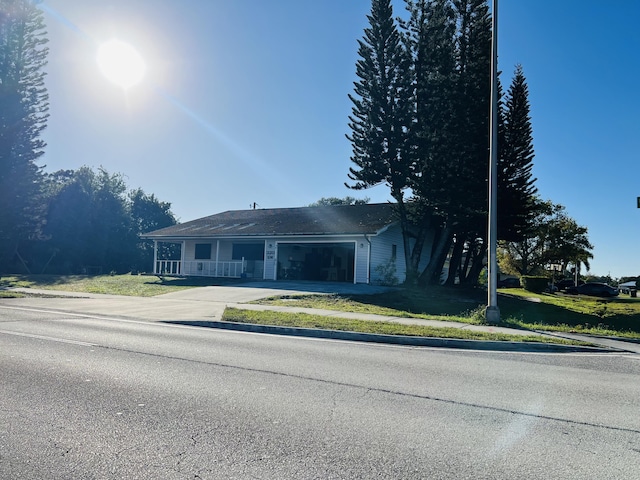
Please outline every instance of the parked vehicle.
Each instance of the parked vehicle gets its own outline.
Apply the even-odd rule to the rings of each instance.
[[[506,278],[502,280],[498,281],[497,286],[499,288],[520,288],[520,280],[517,278],[509,277],[511,278]]]
[[[554,284],[560,292],[569,290],[573,288],[575,288],[575,284],[574,280],[570,279],[565,279],[558,281]],[[581,285],[585,283],[583,281],[579,281],[579,285]]]
[[[567,289],[567,293],[601,297],[611,297],[619,295],[619,290],[607,284],[601,283],[592,282],[588,283]]]

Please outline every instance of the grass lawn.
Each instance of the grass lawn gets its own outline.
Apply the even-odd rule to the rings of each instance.
[[[455,321],[473,324],[480,324],[484,323],[482,302],[486,300],[486,294],[481,297],[477,291],[449,289],[443,287],[426,290],[416,290],[400,289],[374,295],[319,295],[313,294],[272,297],[252,302],[257,304],[314,308],[385,315],[409,318],[420,318],[434,320]]]
[[[533,342],[539,342],[572,345],[589,345],[588,343],[530,335],[516,335],[477,331],[453,328],[443,328],[415,325],[408,325],[393,323],[392,322],[357,320],[300,313],[291,313],[271,311],[256,311],[232,308],[226,308],[222,320],[232,322],[304,328],[312,328],[378,334],[462,339],[492,341]]]
[[[63,276],[57,275],[14,275],[10,276],[1,276],[0,281],[0,287],[16,287],[58,290],[75,292],[107,294],[148,297],[180,290],[202,286],[220,284],[220,282],[213,283],[215,279],[202,278],[202,279],[166,277],[162,279],[155,276],[147,275],[100,275],[96,276],[78,275]],[[11,295],[15,296],[17,294],[5,291],[4,296]]]
[[[612,299],[601,299],[593,297],[556,294],[536,294],[519,289],[504,289],[499,292],[498,304],[501,311],[502,325],[519,328],[564,332],[574,332],[601,335],[616,335],[640,339],[640,298],[621,297]],[[481,290],[437,287],[426,290],[399,290],[376,295],[325,296],[313,295],[278,297],[261,300],[254,303],[329,309],[334,310],[464,322],[474,324],[484,323],[483,309],[486,302],[486,293]]]
[[[519,326],[523,328],[556,331],[586,333],[598,335],[614,335],[632,338],[640,338],[640,298],[634,298],[624,295],[608,299],[584,296],[557,294],[536,294],[519,289],[509,289],[503,291],[499,298],[499,304],[502,312],[506,315],[504,321],[505,325]]]

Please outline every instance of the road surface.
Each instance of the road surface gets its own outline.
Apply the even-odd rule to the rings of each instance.
[[[0,478],[95,479],[307,479],[402,479],[516,479],[640,479],[640,356],[630,354],[536,354],[462,351],[391,346],[273,336],[180,326],[163,323],[71,314],[3,305],[0,309]]]

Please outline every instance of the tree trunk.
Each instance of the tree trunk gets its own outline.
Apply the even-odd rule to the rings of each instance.
[[[464,236],[456,233],[456,240],[450,260],[449,265],[448,275],[444,285],[451,286],[455,285],[456,274],[457,276],[458,272],[462,281],[463,270],[460,268],[461,264],[465,241],[464,240]]]
[[[395,197],[397,204],[397,208],[400,219],[400,223],[403,240],[403,246],[405,262],[405,267],[406,271],[405,276],[405,284],[410,285],[416,284],[418,276],[417,269],[413,267],[412,258],[412,253],[410,243],[411,233],[405,205],[401,195]]]
[[[429,284],[433,284],[438,281],[451,243],[451,228],[446,222],[434,240],[434,247],[428,264],[420,275],[419,280],[419,284],[423,286]],[[434,277],[437,280],[434,282]]]
[[[470,241],[467,246],[467,254],[465,258],[465,262],[463,267],[461,268],[460,279],[461,284],[466,282],[469,272],[469,266],[473,257],[472,243]]]
[[[465,281],[465,285],[473,286],[477,285],[480,273],[485,266],[483,259],[485,255],[486,251],[486,240],[482,239],[477,249],[474,250],[472,262],[469,272]]]

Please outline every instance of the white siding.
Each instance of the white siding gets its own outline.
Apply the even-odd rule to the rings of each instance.
[[[201,239],[203,240],[187,240],[185,243],[184,259],[188,261],[195,260],[195,244],[211,244],[211,256],[210,260],[216,261],[217,240]],[[218,261],[232,261],[233,242],[228,240],[220,240],[219,255]]]
[[[370,275],[371,283],[382,283],[383,281],[381,269],[392,263],[395,267],[396,271],[395,276],[398,283],[402,283],[405,279],[406,267],[404,255],[403,240],[400,225],[393,225],[379,235],[371,238],[371,271]],[[393,249],[393,245],[395,245],[396,254],[394,259],[392,259]]]
[[[196,242],[188,240],[186,242],[185,240],[184,253],[184,259],[187,260],[194,260],[195,256],[195,244]]]
[[[232,260],[233,250],[233,243],[230,241],[220,241],[219,254],[219,261],[228,261]],[[214,243],[212,251],[212,257],[215,259],[216,244]]]
[[[403,283],[406,278],[406,266],[404,252],[404,244],[400,225],[396,223],[378,235],[370,239],[372,244],[371,251],[371,273],[370,275],[371,283],[382,283],[381,273],[379,266],[385,266],[391,261],[393,245],[396,245],[396,256],[394,264],[396,269],[396,275],[398,283]],[[433,239],[433,233],[428,233],[424,244],[418,269],[421,271],[425,268],[429,261]],[[412,247],[415,242],[412,238],[410,242]]]
[[[271,280],[275,280],[276,278],[277,254],[276,256],[277,248],[277,244],[274,238],[273,240],[265,240],[265,249],[264,272],[264,279]]]
[[[356,243],[355,260],[354,283],[369,283],[370,265],[370,243],[366,236],[361,236]]]

